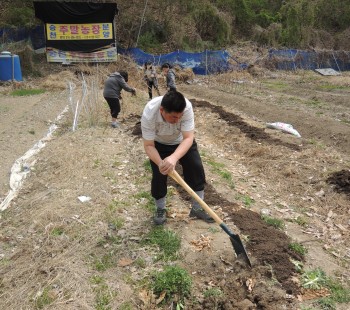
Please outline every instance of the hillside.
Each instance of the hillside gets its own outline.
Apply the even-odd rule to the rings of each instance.
[[[162,53],[179,49],[190,51],[201,51],[205,49],[221,49],[241,41],[251,41],[261,46],[298,48],[303,49],[323,49],[350,50],[350,6],[346,0],[317,0],[313,1],[299,0],[274,1],[270,0],[196,0],[190,1],[178,0],[170,1],[155,0],[151,1],[132,0],[128,1],[116,1],[119,9],[119,14],[116,18],[117,40],[123,47],[133,47],[137,46],[146,51]],[[34,17],[32,1],[25,1],[17,0],[11,1],[3,0],[0,12],[1,26],[25,26],[30,27],[39,22]],[[106,2],[97,0],[93,2]]]

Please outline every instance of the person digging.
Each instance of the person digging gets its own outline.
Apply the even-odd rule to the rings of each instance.
[[[174,170],[178,161],[182,165],[184,177],[186,182],[201,199],[204,199],[205,172],[194,136],[194,115],[191,102],[176,90],[168,91],[164,96],[155,98],[147,103],[143,111],[141,119],[141,128],[144,148],[146,153],[150,160],[152,170],[151,193],[155,201],[156,209],[154,220],[155,225],[163,225],[166,221],[166,204],[167,184],[168,174]],[[198,202],[192,199],[192,207],[189,216],[201,219],[209,223],[215,222],[201,207]]]
[[[135,97],[136,93],[136,89],[131,87],[127,84],[128,80],[128,72],[124,71],[116,72],[109,75],[104,84],[103,96],[107,102],[109,106],[112,120],[111,125],[114,128],[118,128],[119,124],[117,120],[119,114],[121,110],[120,102],[122,98],[121,96],[121,92],[123,89],[128,92],[131,92]]]

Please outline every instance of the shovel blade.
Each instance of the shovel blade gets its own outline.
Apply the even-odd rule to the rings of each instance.
[[[251,263],[243,244],[239,236],[230,231],[230,229],[222,222],[220,225],[221,228],[229,235],[231,243],[232,243],[233,247],[238,258],[241,259],[251,267],[252,267]]]
[[[246,251],[242,242],[239,236],[237,235],[231,234],[230,236],[230,240],[232,244],[236,254],[239,259],[241,259],[251,267],[252,267],[251,263]]]

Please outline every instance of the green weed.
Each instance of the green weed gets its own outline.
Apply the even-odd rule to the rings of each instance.
[[[210,165],[214,173],[218,174],[220,176],[226,181],[228,182],[230,187],[233,188],[235,187],[234,182],[233,184],[232,174],[228,171],[225,169],[225,165],[221,163],[216,162],[212,160],[209,159],[205,162],[209,165]]]
[[[209,226],[208,231],[212,233],[216,233],[220,231],[221,230],[215,227],[210,227]]]
[[[145,268],[147,264],[146,263],[145,259],[141,258],[137,258],[134,262],[135,266],[139,267],[140,268]]]
[[[93,267],[98,271],[104,271],[114,266],[115,264],[115,260],[111,253],[107,254],[106,254],[101,257],[93,257]]]
[[[320,107],[324,104],[322,102],[317,99],[311,99],[313,100],[309,100],[304,103],[307,105],[313,107]]]
[[[108,224],[111,226],[115,229],[117,230],[121,229],[124,225],[124,219],[120,217],[118,217],[114,219]]]
[[[50,294],[50,289],[46,287],[40,295],[35,300],[35,309],[42,309],[47,306],[51,304],[55,299],[53,296],[53,294]]]
[[[332,294],[331,295],[331,299],[338,303],[349,303],[350,301],[350,290],[341,285],[341,284],[333,279],[328,277],[327,280],[326,286],[329,288]]]
[[[12,96],[24,96],[35,95],[40,94],[45,92],[45,90],[41,89],[17,89],[19,90],[15,90],[12,92],[11,93]]]
[[[318,88],[322,90],[330,91],[337,90],[349,90],[350,88],[350,87],[346,86],[330,84],[323,84],[325,85],[320,85]]]
[[[269,88],[277,90],[284,90],[288,88],[289,86],[288,84],[277,81],[264,81],[263,84]]]
[[[350,303],[350,290],[342,285],[337,281],[327,276],[320,268],[313,270],[305,272],[302,276],[302,286],[306,288],[317,290],[324,288],[328,288],[330,292],[330,296],[325,297],[320,299],[315,302],[321,309],[330,310],[336,310],[337,308],[336,303]]]
[[[101,292],[97,295],[96,300],[96,310],[108,310],[112,308],[109,306],[110,302],[110,295],[108,293],[104,292]]]
[[[121,244],[122,238],[118,236],[114,236],[106,235],[105,237],[97,242],[97,246],[103,247],[108,244]]]
[[[294,221],[294,222],[303,227],[306,227],[308,224],[308,222],[306,218],[301,216],[298,216]]]
[[[317,147],[317,148],[324,149],[325,147],[325,146],[322,141],[319,141],[313,138],[311,139],[310,140],[309,138],[308,143],[313,145]]]
[[[175,294],[181,302],[184,298],[190,294],[192,284],[192,280],[190,276],[187,271],[175,265],[176,266],[166,266],[163,272],[157,272],[153,274],[151,286],[155,294],[159,295],[163,292],[166,292],[165,301],[170,300]]]
[[[112,163],[112,167],[115,168],[121,166],[119,165],[123,165],[122,164],[120,161],[116,160]]]
[[[246,195],[240,195],[239,198],[243,203],[245,206],[249,208],[249,206],[250,208],[252,204],[255,203],[255,200],[252,198]]]
[[[101,276],[95,275],[91,277],[90,280],[91,283],[97,285],[103,283],[104,283],[104,278]]]
[[[346,124],[350,124],[350,120],[346,119],[341,119],[340,121]]]
[[[10,263],[10,259],[6,258],[2,258],[0,261],[0,266],[8,266]],[[0,283],[1,285],[1,281]]]
[[[116,181],[114,172],[110,171],[105,171],[107,172],[104,172],[102,176],[107,179],[112,180],[110,181],[114,182]]]
[[[181,245],[181,238],[174,232],[169,230],[162,227],[155,227],[144,237],[143,243],[153,245],[157,245],[162,253],[156,259],[161,259],[166,261],[171,260],[176,260],[178,257],[178,251]]]
[[[285,224],[284,224],[283,220],[278,219],[274,218],[271,217],[266,215],[262,215],[262,219],[269,225],[274,227],[278,229],[283,229],[285,228]]]
[[[123,205],[122,202],[118,201],[114,199],[113,199],[111,203],[108,206],[106,210],[107,213],[112,214],[113,214],[119,210],[122,206]]]
[[[118,310],[132,310],[134,309],[131,303],[132,302],[126,302],[122,303],[119,307]]]
[[[51,230],[51,235],[54,236],[59,236],[63,234],[64,232],[64,230],[60,227],[56,227]]]
[[[200,156],[202,157],[206,157],[207,155],[206,151],[202,150],[200,152]]]
[[[101,162],[103,162],[99,159],[95,159],[93,163],[93,168],[97,168],[101,166]]]
[[[124,220],[123,218],[118,216],[119,212],[117,211],[123,206],[126,204],[113,200],[106,208],[104,212],[105,218],[110,228],[116,230],[121,229],[124,225]]]
[[[144,191],[139,193],[133,196],[137,200],[146,200],[146,203],[143,205],[145,209],[153,213],[154,212],[156,208],[155,205],[154,200],[150,192],[148,192]]]
[[[210,288],[205,291],[203,295],[205,296],[203,297],[219,297],[223,296],[223,293],[221,289],[217,288],[213,287],[215,288]]]
[[[104,283],[100,283],[94,290],[96,292],[95,305],[95,309],[98,310],[107,310],[111,309],[110,304],[111,300],[114,296],[115,294],[112,293],[107,285],[103,282]]]
[[[4,106],[0,106],[0,111],[1,113],[5,113],[9,111],[11,109],[8,107]]]
[[[302,244],[298,243],[291,243],[288,245],[289,249],[290,249],[296,253],[301,255],[304,256],[307,252],[307,250]]]
[[[148,172],[152,172],[152,170],[150,160],[147,159],[147,161],[146,159],[143,165],[146,171]]]
[[[33,130],[29,130],[28,133],[34,135],[35,135],[35,130],[31,129]]]
[[[308,271],[302,274],[301,283],[304,288],[311,289],[316,289],[316,290],[320,289],[325,286],[327,282],[327,278],[325,273],[320,268],[316,268],[318,269]]]
[[[334,301],[330,298],[328,297],[323,298],[319,299],[316,303],[317,304],[321,307],[322,310],[336,310],[336,305]]]
[[[304,266],[302,262],[296,260],[290,259],[294,266],[297,272],[300,273],[303,271]]]
[[[103,277],[96,275],[95,275],[90,278],[90,282],[94,285],[93,289],[96,295],[95,300],[95,309],[100,310],[104,310],[111,309],[110,304],[112,298],[113,298],[115,294],[111,292]]]

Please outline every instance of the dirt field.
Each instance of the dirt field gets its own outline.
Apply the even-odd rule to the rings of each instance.
[[[181,248],[178,260],[169,262],[158,260],[159,249],[144,244],[145,235],[152,229],[152,214],[149,208],[150,172],[145,168],[147,162],[140,137],[139,119],[147,97],[144,86],[136,79],[130,81],[138,88],[137,98],[124,94],[121,129],[109,128],[107,109],[102,97],[102,89],[97,97],[101,108],[98,117],[92,125],[83,109],[77,130],[72,131],[73,116],[69,109],[54,135],[34,158],[23,165],[30,170],[16,196],[0,215],[0,309],[176,309],[175,299],[162,303],[162,297],[154,296],[148,286],[152,273],[171,263],[188,270],[193,282],[191,294],[185,301],[185,309],[326,309],[317,301],[331,293],[329,289],[314,290],[303,287],[298,265],[305,271],[319,268],[348,289],[350,278],[349,268],[350,256],[349,222],[350,176],[350,74],[334,77],[326,77],[310,71],[293,73],[265,71],[258,74],[232,73],[214,77],[197,77],[190,85],[180,84],[179,88],[193,103],[196,120],[196,137],[207,174],[205,201],[243,241],[252,264],[252,269],[236,258],[229,238],[217,225],[189,219],[190,200],[187,194],[171,180],[169,184],[167,228],[181,236]],[[8,94],[12,86],[1,87],[0,101],[1,143],[0,203],[4,201],[9,189],[9,178],[12,165],[38,141],[46,137],[48,128],[68,104],[67,90],[46,88],[47,93],[28,97],[13,97]],[[288,122],[300,133],[301,138],[278,130],[267,128],[266,123]],[[280,220],[284,225],[279,229],[269,225],[262,216]],[[292,250],[290,244],[302,244],[308,252],[303,256]],[[349,303],[337,303],[334,309],[349,309]],[[79,201],[80,196],[90,197],[88,202]],[[73,73],[69,78],[80,85]],[[219,295],[210,295],[214,288]]]

